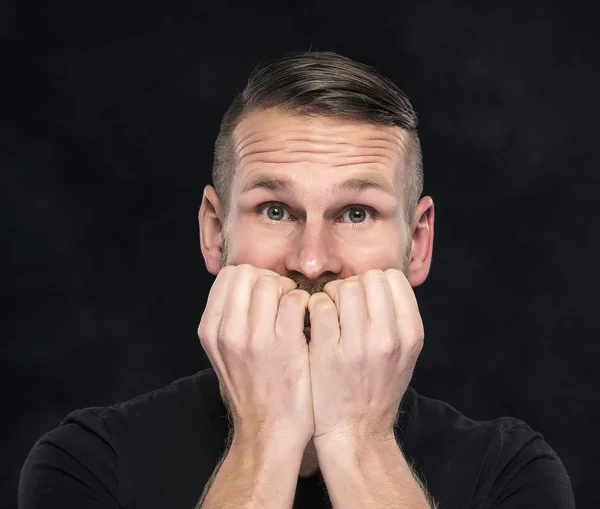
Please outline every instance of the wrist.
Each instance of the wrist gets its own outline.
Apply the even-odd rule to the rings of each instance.
[[[265,431],[250,433],[246,431],[234,432],[231,443],[231,449],[234,449],[237,453],[253,455],[259,457],[266,455],[273,456],[292,457],[297,455],[301,459],[308,441],[293,435],[270,431]]]
[[[369,434],[343,433],[337,433],[333,432],[312,438],[316,448],[320,447],[330,447],[334,448],[339,447],[341,448],[348,447],[359,449],[366,446],[381,445],[385,446],[386,444],[395,443],[396,439],[393,431],[385,433]]]
[[[350,459],[350,458],[358,460],[366,454],[377,453],[384,453],[391,450],[397,451],[398,445],[393,432],[385,435],[360,436],[337,434],[330,434],[321,436],[313,439],[316,452],[318,457],[323,459],[334,456],[341,456]]]

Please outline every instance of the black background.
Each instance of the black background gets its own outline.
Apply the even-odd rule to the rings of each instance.
[[[221,118],[235,90],[242,88],[255,63],[291,50],[333,50],[379,68],[405,90],[419,114],[425,166],[425,194],[433,196],[437,212],[432,270],[426,283],[416,290],[427,338],[412,384],[420,393],[447,401],[473,419],[516,416],[540,431],[561,457],[571,477],[579,509],[599,506],[598,386],[595,365],[600,357],[597,262],[600,258],[598,199],[599,37],[595,3],[399,1],[372,0],[355,6],[346,2],[281,4],[218,3],[4,2],[0,19],[1,48],[0,161],[2,396],[1,508],[15,507],[19,470],[33,442],[75,408],[109,404],[138,395],[209,366],[195,334],[213,278],[207,271],[200,252],[197,219],[203,187],[211,182],[212,147]]]

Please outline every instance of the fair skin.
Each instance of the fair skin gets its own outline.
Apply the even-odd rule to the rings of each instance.
[[[433,243],[434,207],[431,197],[422,197],[410,221],[405,219],[402,186],[405,133],[399,128],[320,117],[300,117],[272,109],[250,113],[241,121],[233,135],[238,167],[233,183],[229,215],[225,221],[219,197],[211,186],[206,186],[199,217],[202,254],[209,272],[218,276],[225,265],[247,265],[271,271],[296,283],[281,292],[297,288],[307,292],[302,309],[313,326],[308,332],[313,421],[308,442],[298,441],[303,450],[298,475],[307,476],[321,468],[334,507],[359,507],[363,504],[406,501],[416,507],[429,507],[393,437],[394,418],[423,344],[422,324],[412,289],[425,281],[430,268]],[[347,189],[334,193],[335,186],[352,178],[378,180],[384,188]],[[286,179],[288,188],[271,189],[252,186],[260,178]],[[399,474],[389,485],[378,484],[391,469]],[[362,344],[386,346],[358,355]],[[362,375],[360,382],[353,382],[358,366]],[[394,493],[392,486],[402,486],[402,493]],[[344,488],[350,479],[356,490]],[[351,337],[350,330],[361,332]]]

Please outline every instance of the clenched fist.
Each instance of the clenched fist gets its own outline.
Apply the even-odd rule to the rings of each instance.
[[[401,271],[395,268],[384,270],[372,269],[358,275],[326,284],[323,292],[312,295],[309,302],[312,337],[309,350],[315,421],[314,443],[331,440],[394,440],[394,427],[401,400],[407,389],[424,343],[424,329],[416,298],[409,282]]]
[[[284,436],[307,443],[314,434],[314,421],[307,340],[303,332],[305,316],[310,294],[297,288],[296,282],[273,271],[245,264],[235,266],[228,265],[222,268],[211,288],[198,330],[200,341],[218,377],[221,394],[232,415],[235,437],[240,440],[251,440],[258,436],[271,437]]]

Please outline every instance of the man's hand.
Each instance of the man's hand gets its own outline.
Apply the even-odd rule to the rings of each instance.
[[[202,345],[218,377],[221,394],[232,415],[234,423],[234,439],[241,441],[254,441],[258,438],[287,438],[307,443],[314,434],[314,424],[307,340],[303,332],[304,317],[310,294],[306,291],[297,289],[294,281],[273,271],[246,264],[235,266],[225,266],[219,273],[211,288],[206,306],[199,325],[198,334]]]
[[[402,272],[396,268],[385,270],[370,270],[360,275],[328,283],[322,292],[312,294],[308,303],[311,325],[311,338],[309,349],[313,404],[315,420],[315,443],[325,437],[329,439],[385,440],[394,439],[393,428],[400,402],[407,388],[424,341],[424,329],[413,290]]]

